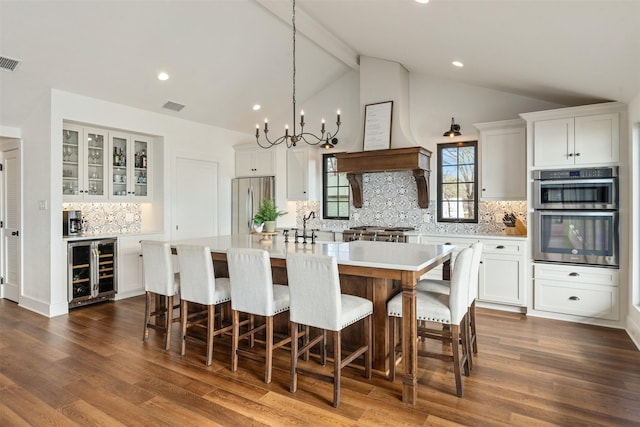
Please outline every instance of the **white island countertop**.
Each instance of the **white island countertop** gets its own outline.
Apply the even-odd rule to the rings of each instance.
[[[288,253],[309,253],[335,256],[338,265],[343,265],[411,271],[419,271],[436,261],[453,250],[453,246],[371,241],[333,242],[320,241],[313,244],[295,243],[291,241],[285,243],[283,236],[275,236],[270,242],[260,242],[260,236],[247,234],[207,237],[183,240],[170,241],[172,247],[182,244],[208,246],[212,252],[224,253],[230,248],[256,248],[263,249],[269,252],[271,258],[285,259]]]

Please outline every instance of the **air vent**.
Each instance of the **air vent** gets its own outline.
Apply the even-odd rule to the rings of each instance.
[[[0,69],[7,71],[14,71],[20,63],[21,61],[17,59],[10,58],[5,56],[0,56]]]
[[[163,108],[171,110],[178,112],[182,110],[182,109],[186,106],[181,104],[170,101],[169,101],[163,105]]]

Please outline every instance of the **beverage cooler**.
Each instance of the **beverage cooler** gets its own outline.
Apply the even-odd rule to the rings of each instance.
[[[101,240],[87,240],[68,243],[68,292],[69,308],[100,302],[112,299],[117,291],[117,239],[103,239]]]

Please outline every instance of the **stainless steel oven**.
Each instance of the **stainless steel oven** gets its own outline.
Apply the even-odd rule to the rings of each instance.
[[[533,259],[539,262],[554,262],[600,266],[619,267],[618,167],[613,167],[548,170],[538,170],[533,172],[534,185],[533,244]]]
[[[618,209],[618,167],[613,167],[600,168],[567,169],[557,170],[538,170],[533,172],[534,186],[534,209],[555,209],[614,210]]]
[[[619,267],[619,256],[618,252],[619,244],[618,237],[619,215],[618,211],[594,210],[589,211],[579,210],[536,210],[533,215],[535,227],[533,239],[533,255],[535,261],[558,262],[564,263]]]

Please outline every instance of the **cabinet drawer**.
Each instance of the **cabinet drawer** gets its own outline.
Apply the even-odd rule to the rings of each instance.
[[[545,280],[535,280],[535,309],[544,311],[611,320],[619,320],[618,299],[618,288],[609,286],[577,284]]]
[[[502,254],[521,254],[523,250],[521,243],[515,242],[499,241],[483,240],[483,253]]]
[[[618,277],[619,271],[616,269],[592,267],[570,266],[562,265],[534,264],[534,276],[536,280],[543,279],[573,283],[583,283],[610,286],[618,286]]]

